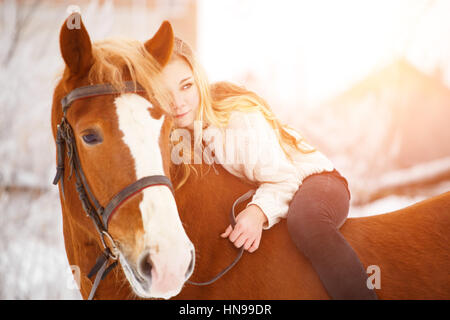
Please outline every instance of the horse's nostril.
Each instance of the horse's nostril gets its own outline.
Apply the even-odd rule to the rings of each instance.
[[[142,256],[139,262],[138,267],[139,274],[143,277],[148,279],[151,278],[152,264],[150,256],[150,254],[148,253],[143,255]]]

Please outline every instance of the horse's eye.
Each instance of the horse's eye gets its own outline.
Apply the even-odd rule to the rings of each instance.
[[[94,133],[90,133],[82,136],[83,141],[88,144],[96,144],[102,142],[102,140],[100,136],[98,134]]]

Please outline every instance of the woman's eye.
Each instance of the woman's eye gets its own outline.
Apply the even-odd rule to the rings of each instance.
[[[95,133],[90,133],[82,136],[83,141],[88,144],[96,144],[102,142],[100,136]]]
[[[188,89],[192,86],[192,83],[188,83],[184,85],[183,86],[182,88],[185,90]]]

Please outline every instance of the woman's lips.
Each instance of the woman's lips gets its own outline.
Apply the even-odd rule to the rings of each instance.
[[[188,111],[182,114],[176,115],[176,118],[179,118],[184,116],[190,112]]]

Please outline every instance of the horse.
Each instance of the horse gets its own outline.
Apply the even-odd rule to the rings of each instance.
[[[236,198],[256,187],[233,176],[219,165],[202,163],[196,166],[201,175],[192,174],[179,189],[172,188],[179,182],[178,167],[171,161],[169,132],[170,122],[167,112],[156,97],[160,91],[156,80],[159,71],[170,59],[173,46],[173,30],[166,20],[152,38],[142,44],[130,43],[123,40],[93,43],[80,17],[79,28],[68,28],[67,19],[60,30],[60,49],[66,67],[54,91],[51,122],[56,146],[57,175],[54,182],[59,188],[65,246],[69,264],[79,268],[79,288],[83,299],[330,299],[308,260],[296,249],[288,234],[285,219],[265,231],[259,249],[253,253],[244,253],[236,265],[210,285],[197,285],[214,276],[235,260],[238,250],[227,240],[218,236],[229,223],[229,212]],[[450,192],[403,209],[376,216],[348,219],[340,230],[356,251],[365,267],[378,266],[382,285],[375,290],[381,299],[450,299],[449,259],[450,245]],[[236,208],[244,208],[245,201]]]

